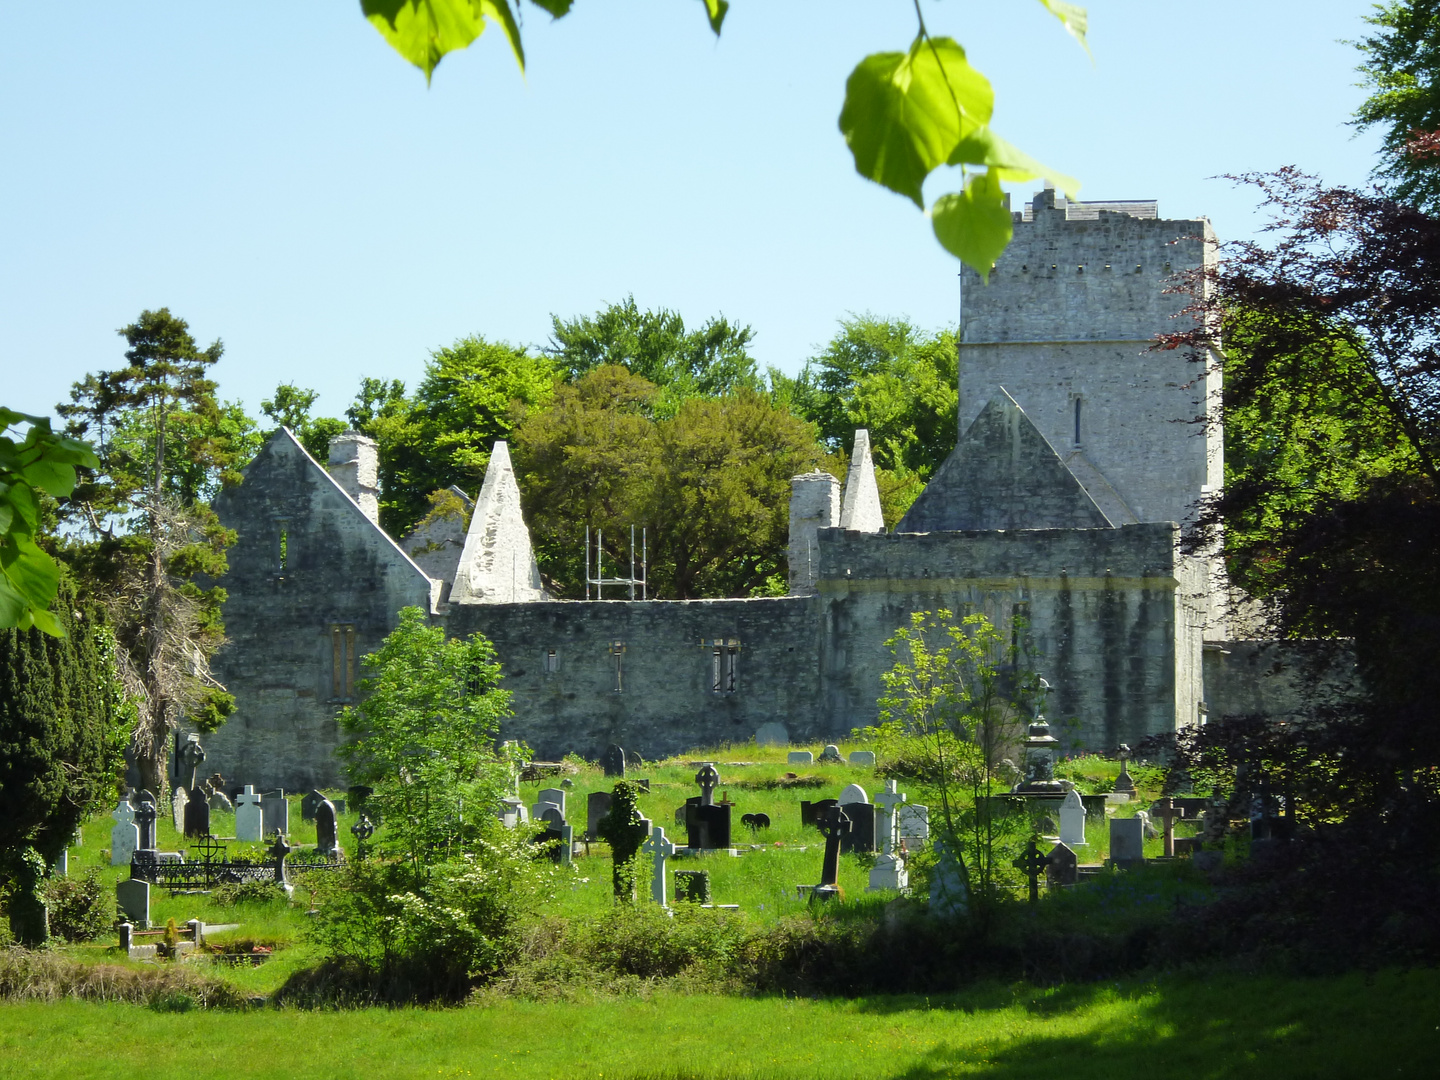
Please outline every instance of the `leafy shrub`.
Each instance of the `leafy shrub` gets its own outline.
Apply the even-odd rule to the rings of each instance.
[[[116,904],[109,890],[105,888],[97,870],[91,870],[82,878],[52,878],[45,883],[43,894],[49,909],[49,923],[51,934],[69,942],[89,941],[106,933],[114,926],[116,919]]]

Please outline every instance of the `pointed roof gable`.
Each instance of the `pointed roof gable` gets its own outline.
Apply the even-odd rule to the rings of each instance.
[[[884,532],[884,520],[875,475],[867,429],[856,429],[853,450],[844,492],[839,526],[844,529],[873,533]]]
[[[519,490],[505,441],[497,441],[493,446],[483,485],[472,516],[450,594],[450,602],[463,604],[529,602],[546,599],[529,536],[522,514]]]
[[[1019,405],[1003,388],[983,409],[896,529],[900,532],[1077,528],[1107,528],[1113,525]]]

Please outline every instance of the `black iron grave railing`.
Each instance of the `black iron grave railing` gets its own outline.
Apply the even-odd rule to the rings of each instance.
[[[131,877],[175,893],[208,890],[223,884],[250,882],[282,883],[298,874],[335,871],[346,865],[342,859],[288,859],[276,858],[260,863],[226,859],[226,847],[208,835],[192,846],[192,861],[182,861],[178,855],[162,857],[157,851],[137,850],[132,857]]]

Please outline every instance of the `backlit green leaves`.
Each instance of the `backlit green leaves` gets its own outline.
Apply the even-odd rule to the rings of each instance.
[[[100,467],[92,450],[83,442],[53,434],[48,418],[33,417],[0,407],[0,628],[29,629],[32,625],[53,636],[65,636],[62,627],[48,610],[58,588],[59,570],[53,559],[35,544],[34,537],[40,526],[40,491],[58,497],[70,494],[76,483],[75,466]],[[5,433],[21,422],[30,425],[24,437],[18,441]]]
[[[360,0],[361,11],[394,49],[425,73],[428,82],[436,66],[447,53],[467,48],[483,32],[488,21],[502,26],[520,68],[524,70],[525,60],[517,14],[521,0],[446,0]],[[729,0],[703,0],[709,25],[717,36],[729,8]],[[557,19],[569,14],[575,0],[530,0],[534,5]]]
[[[962,46],[948,38],[930,36],[922,23],[919,34],[907,53],[877,53],[863,59],[849,77],[839,124],[861,175],[907,197],[924,210],[923,182],[941,164],[960,167],[967,180],[962,192],[941,196],[931,208],[933,231],[943,246],[986,279],[993,263],[1011,239],[1013,228],[1000,181],[1019,182],[1044,176],[1073,197],[1079,185],[1073,178],[1050,169],[996,135],[989,127],[994,94],[987,79],[969,64]],[[1040,0],[1084,46],[1087,23],[1085,8],[1058,0]],[[973,178],[967,174],[972,167],[986,170]]]
[[[917,38],[908,53],[880,53],[864,58],[849,77],[839,124],[854,157],[856,168],[863,176],[908,197],[923,209],[922,184],[930,172],[945,162],[961,139],[988,123],[994,105],[989,81],[968,63],[963,49],[950,38]]]

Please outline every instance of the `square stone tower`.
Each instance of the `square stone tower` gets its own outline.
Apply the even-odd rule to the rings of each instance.
[[[1177,351],[1151,351],[1155,336],[1184,328],[1189,295],[1178,291],[1180,275],[1214,259],[1214,235],[1208,220],[1163,220],[1154,201],[1076,203],[1045,189],[1014,217],[1014,239],[993,269],[987,286],[967,266],[962,275],[959,432],[963,434],[1002,388],[1028,416],[1113,524],[1193,520],[1200,495],[1219,486],[1223,472],[1218,373]]]

